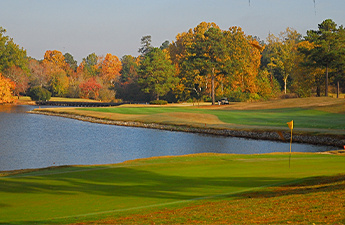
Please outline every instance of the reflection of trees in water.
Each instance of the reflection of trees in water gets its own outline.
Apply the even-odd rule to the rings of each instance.
[[[25,106],[11,105],[0,105],[0,113],[24,113],[30,110],[31,110],[31,109]]]

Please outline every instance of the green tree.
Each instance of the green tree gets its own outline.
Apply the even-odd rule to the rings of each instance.
[[[76,72],[78,65],[76,60],[74,60],[74,57],[69,53],[65,53],[64,55],[65,61],[74,72]]]
[[[203,34],[199,34],[196,36],[196,40],[189,49],[190,55],[189,60],[198,74],[202,76],[211,77],[211,90],[212,104],[215,105],[215,78],[222,73],[222,68],[224,65],[226,54],[225,40],[222,31],[218,28],[211,27]]]
[[[67,93],[69,85],[69,81],[65,71],[61,70],[59,70],[51,74],[50,88],[53,96],[64,97]]]
[[[140,53],[143,55],[145,55],[150,52],[153,48],[153,46],[151,44],[151,35],[146,35],[141,38],[141,46],[138,51]]]
[[[163,42],[160,47],[161,50],[168,49],[169,48],[169,44],[170,44],[168,40],[167,40]]]
[[[303,48],[301,50],[307,57],[307,66],[313,66],[317,68],[325,68],[325,96],[328,96],[329,75],[330,69],[336,70],[338,68],[342,65],[345,59],[345,51],[344,34],[343,27],[337,28],[337,24],[331,19],[325,19],[322,23],[318,25],[318,30],[308,30],[305,39],[306,40],[314,44],[314,48],[309,49]]]
[[[96,77],[100,73],[100,69],[98,67],[98,57],[95,53],[91,53],[85,58],[83,58],[84,70],[90,77]]]
[[[48,101],[51,97],[51,93],[46,89],[39,86],[35,86],[37,87],[32,87],[29,92],[29,95],[33,101]]]
[[[120,72],[121,75],[120,80],[121,82],[125,82],[129,80],[130,79],[137,79],[138,75],[138,66],[137,59],[134,57],[130,55],[125,55],[121,58],[122,68]]]
[[[6,31],[4,28],[0,27],[0,72],[12,67],[12,66],[16,66],[22,69],[23,70],[27,70],[27,64],[28,60],[26,54],[26,50],[23,49],[13,42],[13,39],[8,36],[5,36]]]
[[[162,96],[166,94],[177,84],[178,80],[175,76],[175,69],[168,57],[161,49],[157,48],[152,48],[144,57],[140,64],[139,71],[139,78],[138,82],[142,85],[142,90],[146,93],[150,93],[157,101]]]

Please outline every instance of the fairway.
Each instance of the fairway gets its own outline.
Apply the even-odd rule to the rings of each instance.
[[[337,175],[345,172],[345,159],[343,155],[321,154],[292,154],[291,169],[288,162],[289,154],[238,155],[222,154],[202,154],[193,156],[165,157],[139,160],[113,165],[91,166],[81,166],[53,168],[26,173],[3,175],[0,179],[0,223],[18,223],[22,224],[33,223],[66,223],[97,220],[110,217],[116,218],[137,213],[145,213],[169,207],[183,207],[203,199],[225,199],[229,201],[240,198],[239,193],[261,190],[271,186],[279,186],[301,182],[312,177]]]
[[[260,131],[290,131],[285,123],[294,119],[294,130],[295,134],[304,134],[313,136],[318,135],[332,135],[341,140],[345,138],[345,99],[321,98],[312,97],[303,99],[282,99],[263,102],[249,103],[233,103],[223,106],[215,105],[217,106],[206,105],[198,106],[190,104],[172,104],[165,106],[137,105],[124,105],[116,107],[94,108],[57,108],[35,109],[34,112],[52,113],[55,115],[76,115],[88,118],[96,118],[107,121],[114,121],[137,122],[149,124],[154,124],[204,128],[231,130]]]

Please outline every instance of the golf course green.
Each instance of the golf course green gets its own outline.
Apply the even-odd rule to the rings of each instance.
[[[197,204],[206,200],[226,200],[230,202],[236,199],[243,198],[242,194],[265,189],[272,186],[279,187],[286,185],[297,184],[316,177],[332,176],[345,173],[345,155],[327,154],[304,154],[294,153],[291,158],[291,165],[289,169],[289,154],[236,155],[226,154],[206,154],[172,157],[165,157],[137,160],[113,165],[60,167],[44,169],[17,173],[13,172],[3,172],[0,178],[0,224],[23,224],[72,223],[84,221],[96,221],[105,218],[120,218],[139,213],[143,214],[158,210],[179,208]]]
[[[135,160],[113,165],[75,166],[55,167],[46,169],[2,172],[0,179],[0,224],[87,224],[91,223],[142,224],[164,223],[173,224],[203,223],[208,224],[257,224],[314,224],[345,224],[345,160],[344,149],[336,152],[314,153],[287,153],[248,155],[218,154],[203,154],[172,157],[162,157]],[[232,103],[228,106],[192,105],[174,105],[162,106],[128,105],[105,108],[62,108],[36,109],[35,112],[61,116],[75,115],[71,118],[91,118],[103,121],[131,121],[146,124],[154,124],[213,129],[221,129],[255,131],[290,131],[286,123],[294,119],[294,132],[316,139],[322,136],[331,135],[341,142],[345,139],[345,99],[319,98],[308,98],[304,99],[283,99],[254,103]]]

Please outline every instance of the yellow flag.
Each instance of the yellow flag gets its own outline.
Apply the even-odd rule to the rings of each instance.
[[[291,122],[287,122],[288,125],[291,130],[293,129],[293,119]]]

